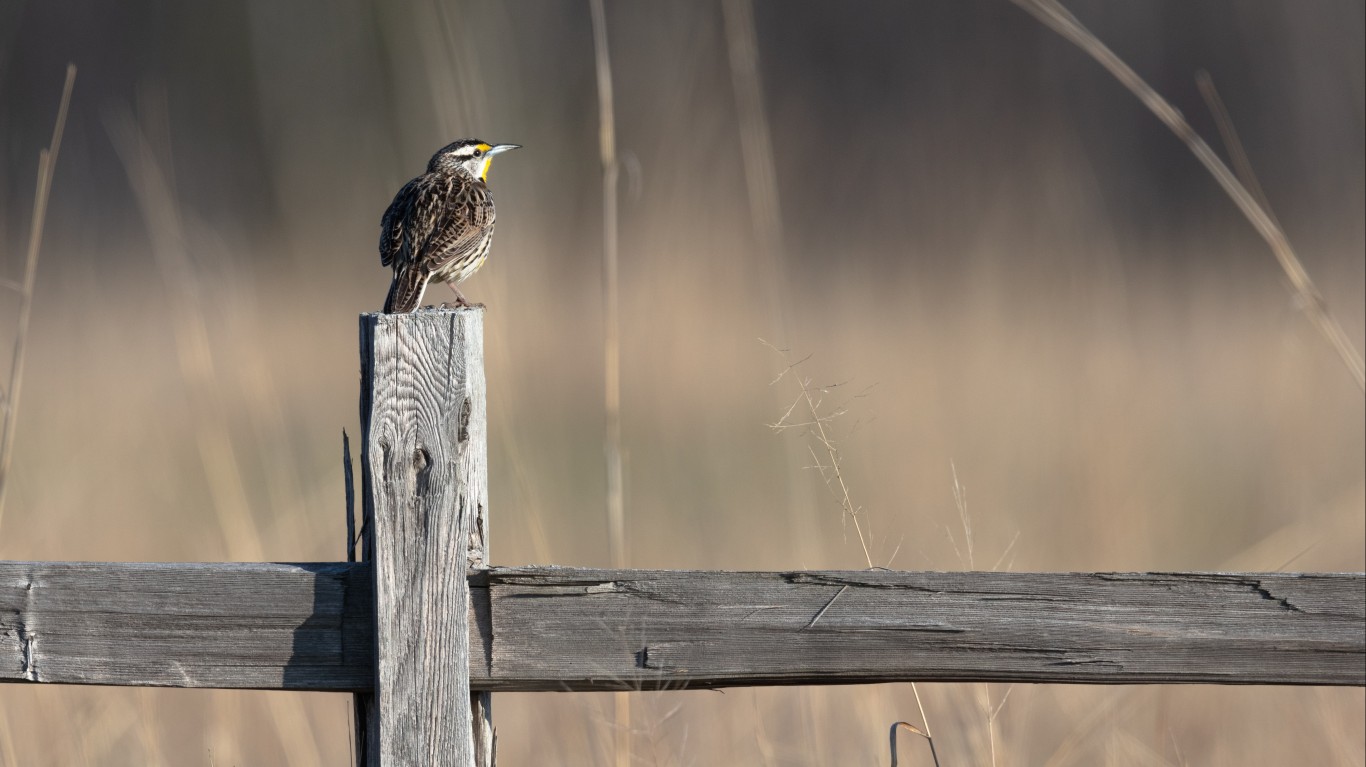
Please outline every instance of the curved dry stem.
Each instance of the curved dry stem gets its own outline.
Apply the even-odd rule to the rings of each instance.
[[[1258,200],[1189,124],[1181,113],[1159,94],[1056,0],[1010,0],[1042,23],[1076,45],[1098,62],[1141,101],[1179,138],[1205,167],[1268,244],[1288,279],[1307,316],[1334,349],[1360,389],[1366,393],[1366,369],[1361,355],[1338,322],[1328,311],[1327,305],[1290,245],[1282,229]]]
[[[0,400],[0,405],[3,409],[3,427],[0,431],[0,521],[3,520],[4,505],[14,441],[15,426],[22,385],[38,258],[42,240],[53,175],[65,126],[76,73],[76,65],[69,63],[52,137],[48,147],[41,151],[23,283],[17,286],[21,296],[17,331],[14,345],[9,384]]]
[[[934,764],[938,767],[939,762],[933,740],[929,733],[907,722],[899,721],[891,725],[889,735],[891,755],[891,767],[899,767],[899,757],[897,743],[897,729],[904,729],[924,738],[928,744]]]

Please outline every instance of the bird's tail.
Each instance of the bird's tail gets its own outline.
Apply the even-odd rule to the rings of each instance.
[[[421,270],[409,267],[396,269],[392,283],[385,302],[384,313],[405,313],[410,312],[417,308],[425,291],[430,275]]]

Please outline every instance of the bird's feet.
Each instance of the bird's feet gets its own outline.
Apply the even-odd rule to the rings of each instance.
[[[446,283],[457,299],[454,304],[448,302],[442,304],[442,308],[450,309],[469,308],[484,308],[483,303],[471,303],[466,298],[452,283]]]

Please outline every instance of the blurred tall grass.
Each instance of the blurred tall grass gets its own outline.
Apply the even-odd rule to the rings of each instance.
[[[0,237],[8,275],[18,266],[32,175],[68,57],[83,67],[52,198],[0,557],[11,559],[338,560],[345,533],[338,428],[357,429],[356,313],[377,308],[388,284],[373,251],[379,213],[435,147],[461,134],[528,145],[492,171],[502,222],[491,261],[465,292],[487,305],[494,563],[608,564],[601,412],[600,176],[588,4],[341,0],[209,9],[26,3],[0,42]],[[783,220],[785,347],[848,413],[835,422],[849,484],[871,523],[877,564],[903,568],[965,568],[952,465],[965,489],[979,568],[1007,552],[1015,570],[1366,569],[1363,402],[1349,377],[1295,307],[1266,248],[1176,140],[1093,65],[1006,3],[872,4],[834,16],[824,4],[756,3],[755,21]],[[860,545],[816,475],[791,468],[795,433],[773,434],[786,393],[768,388],[784,363],[756,339],[774,337],[767,270],[756,253],[720,6],[608,3],[621,157],[622,402],[630,557],[633,566],[762,569],[866,566]],[[1165,2],[1132,7],[1079,3],[1074,9],[1210,137],[1193,74],[1213,72],[1282,222],[1358,348],[1365,324],[1362,9],[1346,2],[1290,7]],[[999,764],[1361,764],[1366,757],[1363,691],[1193,687],[1124,689],[1017,686],[995,720]],[[0,690],[0,765],[337,764],[348,758],[348,696],[7,686]],[[887,725],[916,715],[908,686],[637,694],[630,738],[638,764],[866,764],[884,761]],[[607,695],[498,695],[501,760],[508,764],[605,764],[614,739]],[[945,763],[984,763],[990,752],[981,685],[921,686]],[[155,165],[126,164],[115,147],[146,139]],[[132,193],[152,166],[168,181],[164,198]]]

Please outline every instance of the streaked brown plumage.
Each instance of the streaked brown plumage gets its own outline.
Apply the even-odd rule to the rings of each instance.
[[[471,138],[454,142],[438,151],[430,160],[426,173],[410,181],[400,190],[382,218],[379,248],[382,266],[393,266],[393,279],[384,307],[385,313],[404,313],[418,308],[428,282],[445,282],[456,294],[459,304],[467,303],[456,285],[476,272],[488,257],[496,217],[493,199],[485,181],[492,155],[519,147],[510,144],[492,145]]]

